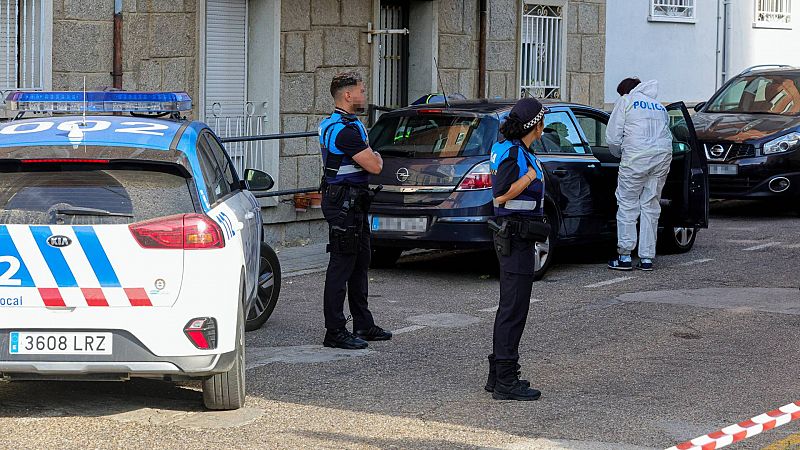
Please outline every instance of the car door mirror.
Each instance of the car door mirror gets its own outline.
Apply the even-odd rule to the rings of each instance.
[[[699,112],[700,112],[702,108],[706,105],[706,102],[699,102],[693,107],[694,111]]]
[[[244,176],[244,188],[248,190],[256,192],[261,191],[267,191],[274,187],[275,183],[272,177],[265,172],[255,169],[246,169]]]

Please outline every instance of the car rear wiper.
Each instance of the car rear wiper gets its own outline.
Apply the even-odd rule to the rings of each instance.
[[[106,210],[94,208],[80,207],[74,207],[70,208],[65,208],[57,209],[56,212],[57,214],[78,216],[101,216],[122,217],[126,217],[131,218],[134,216],[130,214],[110,212]]]

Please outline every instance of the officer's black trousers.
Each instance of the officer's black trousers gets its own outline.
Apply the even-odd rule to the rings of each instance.
[[[371,256],[369,227],[366,214],[350,215],[342,222],[342,218],[329,220],[329,227],[335,225],[344,228],[358,223],[361,230],[359,238],[357,251],[344,253],[331,248],[329,264],[327,270],[324,291],[324,307],[325,327],[330,330],[345,328],[346,320],[343,309],[345,297],[347,297],[352,318],[354,330],[366,330],[374,326],[374,320],[368,308],[368,270]],[[326,218],[335,218],[338,211],[332,207],[323,198],[323,208]]]
[[[534,243],[512,237],[512,243],[511,254],[507,256],[498,255],[500,266],[500,300],[494,323],[493,346],[493,352],[496,360],[519,361],[519,345],[526,323],[529,310],[535,268]]]

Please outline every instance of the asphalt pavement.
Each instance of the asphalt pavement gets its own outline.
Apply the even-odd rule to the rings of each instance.
[[[609,248],[582,248],[560,253],[551,272],[534,286],[528,323],[521,347],[523,376],[544,393],[538,402],[495,402],[483,388],[498,293],[497,266],[487,252],[427,252],[402,258],[396,269],[371,271],[370,302],[379,325],[398,332],[392,341],[373,343],[364,351],[337,351],[320,347],[323,338],[321,296],[324,279],[316,252],[314,268],[304,268],[295,253],[291,277],[285,278],[278,307],[264,329],[247,335],[248,403],[244,411],[203,412],[197,384],[138,380],[125,383],[0,382],[0,448],[357,448],[662,449],[800,399],[798,345],[800,334],[800,217],[773,207],[742,202],[713,203],[711,228],[700,232],[694,249],[687,254],[659,256],[655,272],[614,273],[605,268]],[[792,422],[730,448],[795,448],[800,425]],[[293,251],[285,248],[278,256],[289,262]]]

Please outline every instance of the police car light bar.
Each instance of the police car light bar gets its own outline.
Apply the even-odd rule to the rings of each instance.
[[[192,110],[192,100],[186,92],[157,92],[97,91],[85,92],[79,91],[57,92],[25,92],[17,91],[9,93],[6,99],[6,108],[11,111],[27,112],[92,113],[130,112],[147,113],[165,113],[187,111]]]

